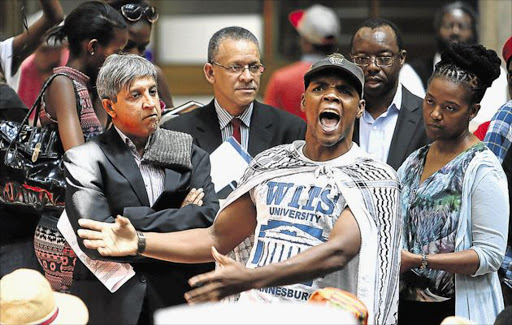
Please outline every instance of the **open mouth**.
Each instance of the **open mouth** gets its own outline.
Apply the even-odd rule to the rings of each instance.
[[[321,113],[320,112],[319,118],[320,124],[323,130],[327,132],[331,132],[335,130],[338,126],[340,121],[340,115],[333,111],[325,111]]]

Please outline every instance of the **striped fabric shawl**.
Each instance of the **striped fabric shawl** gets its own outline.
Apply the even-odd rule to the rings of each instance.
[[[361,246],[359,254],[359,262],[357,284],[357,297],[367,306],[369,314],[369,324],[395,324],[397,320],[401,237],[401,218],[399,210],[400,185],[395,171],[389,166],[371,159],[354,143],[352,150],[358,150],[357,158],[342,165],[319,165],[303,159],[297,151],[305,141],[299,140],[291,144],[274,147],[259,154],[245,173],[238,187],[227,199],[222,209],[256,186],[272,178],[310,172],[328,174],[334,192],[339,191],[345,198],[358,224],[361,234]],[[234,249],[230,256],[242,264],[247,265],[255,236],[251,236]]]

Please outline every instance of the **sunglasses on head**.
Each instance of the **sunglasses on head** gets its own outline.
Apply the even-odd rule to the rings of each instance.
[[[158,20],[159,16],[154,7],[150,6],[144,6],[136,4],[126,4],[121,7],[121,12],[124,17],[128,20],[134,22],[139,20],[142,18],[143,14],[149,22],[154,24]]]

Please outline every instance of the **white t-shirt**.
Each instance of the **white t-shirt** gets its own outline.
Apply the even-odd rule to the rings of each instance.
[[[284,261],[312,247],[327,241],[332,230],[341,213],[347,206],[346,201],[337,190],[333,190],[333,180],[328,176],[324,174],[315,175],[315,171],[287,176],[273,178],[255,187],[249,192],[257,210],[257,224],[254,241],[250,256],[246,266],[250,269]],[[307,301],[312,293],[319,288],[336,287],[356,294],[358,257],[354,257],[342,270],[331,273],[324,277],[302,283],[287,286],[266,288],[245,292],[241,294],[240,300],[259,301]],[[352,149],[344,155],[328,162],[314,162],[320,166],[324,164],[337,166],[337,162],[346,161],[346,155],[350,155],[350,151],[361,151],[354,144]],[[296,151],[302,154],[302,147]]]
[[[4,41],[0,42],[0,61],[1,67],[5,77],[7,84],[17,92],[19,77],[19,68],[13,77],[12,74],[12,70],[13,48],[13,44],[14,36]]]

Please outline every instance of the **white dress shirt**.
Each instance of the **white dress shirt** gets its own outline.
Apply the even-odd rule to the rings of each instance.
[[[385,112],[375,119],[374,119],[370,113],[365,110],[362,116],[359,120],[359,139],[360,147],[375,159],[385,163],[387,162],[390,146],[400,110],[402,99],[402,86],[400,83],[391,104]]]

